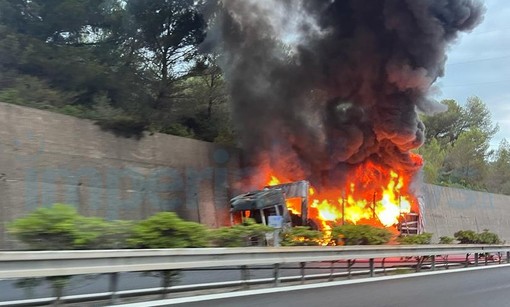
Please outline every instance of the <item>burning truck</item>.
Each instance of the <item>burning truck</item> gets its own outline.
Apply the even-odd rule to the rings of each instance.
[[[350,192],[335,201],[322,198],[307,180],[303,180],[295,182],[283,183],[276,177],[272,175],[268,185],[261,190],[254,191],[239,195],[231,199],[231,224],[240,223],[246,218],[250,218],[259,223],[268,225],[270,216],[282,216],[284,227],[299,226],[308,226],[314,229],[330,230],[333,225],[348,223],[359,223],[370,224],[385,227],[392,227],[401,234],[408,235],[413,235],[421,233],[417,203],[411,195],[401,195],[404,182],[396,173],[391,173],[392,179],[379,198],[375,192],[370,203],[365,200],[356,200],[354,184],[350,185]]]
[[[309,182],[304,180],[301,181],[267,186],[262,190],[254,191],[236,196],[231,201],[231,224],[241,222],[246,218],[252,218],[255,222],[268,225],[269,216],[282,216],[284,227],[297,226],[309,226],[313,229],[318,229],[317,224],[312,220],[308,219],[308,204]],[[299,210],[296,210],[296,206],[288,206],[295,202],[298,204]]]
[[[287,223],[292,222],[292,215],[300,216],[302,224],[314,222],[318,228],[326,229],[340,223],[370,224],[405,231],[419,232],[418,227],[411,227],[419,213],[419,206],[412,187],[418,182],[423,160],[415,152],[425,141],[425,128],[419,114],[432,114],[443,111],[446,107],[432,98],[431,91],[435,82],[445,74],[446,50],[463,32],[469,32],[481,22],[485,9],[482,1],[473,0],[415,1],[393,0],[264,0],[222,0],[218,10],[210,13],[215,19],[202,46],[217,51],[227,84],[237,136],[249,166],[256,165],[264,175],[243,187],[267,187],[233,199],[231,213],[257,216],[261,223],[266,219],[266,211],[283,214],[288,211]],[[303,179],[310,183],[304,191],[305,184],[295,183]],[[291,193],[294,186],[303,193]]]

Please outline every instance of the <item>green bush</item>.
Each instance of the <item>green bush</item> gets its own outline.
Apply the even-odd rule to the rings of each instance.
[[[81,216],[72,206],[64,204],[55,204],[48,208],[41,208],[37,209],[25,217],[17,219],[8,226],[8,232],[31,248],[37,250],[58,250],[104,248],[116,248],[125,246],[126,239],[129,234],[129,222],[120,221],[116,222],[108,222],[99,218]],[[55,297],[60,298],[63,290],[70,280],[71,276],[58,276],[44,278],[51,283]],[[15,285],[26,288],[30,291],[35,287],[41,284],[41,279],[22,279]]]
[[[344,225],[338,226],[333,227],[331,235],[332,235],[332,240],[338,245],[379,245],[384,244],[389,242],[392,237],[391,232],[386,229],[382,228],[378,228],[373,226],[367,225],[355,225],[348,224]]]
[[[478,236],[476,232],[471,230],[461,230],[454,233],[455,240],[456,239],[458,240],[460,244],[476,244],[478,240]]]
[[[290,228],[282,233],[282,239],[281,246],[316,246],[321,245],[321,239],[323,239],[323,235],[321,231],[315,230],[311,230],[311,228],[307,226],[298,226]]]
[[[103,232],[93,245],[97,249],[124,249],[129,247],[128,239],[132,237],[133,233],[134,223],[133,221],[119,220],[109,221],[107,225],[103,230]]]
[[[206,228],[201,224],[182,220],[173,212],[161,212],[152,216],[145,220],[141,221],[134,226],[132,236],[128,240],[130,246],[136,248],[180,248],[203,247],[207,246],[207,235]]]
[[[452,244],[455,240],[455,238],[447,236],[443,236],[439,238],[439,244]]]
[[[8,232],[31,248],[37,250],[87,249],[96,248],[99,243],[103,241],[103,237],[109,225],[107,221],[99,218],[81,216],[72,206],[64,204],[55,204],[49,208],[40,208],[31,213],[27,216],[13,221],[8,227]]]
[[[172,124],[165,126],[167,127],[159,128],[157,131],[168,134],[185,137],[190,138],[194,138],[195,136],[193,130],[180,123],[172,123]]]
[[[148,125],[145,121],[133,117],[131,116],[123,115],[118,117],[98,119],[96,122],[96,125],[100,126],[102,130],[111,132],[115,135],[120,137],[141,139],[144,135],[144,131],[147,129]]]
[[[217,229],[211,230],[210,237],[211,241],[214,246],[225,247],[241,247],[254,245],[261,245],[265,240],[266,233],[273,231],[273,228],[260,224],[255,223],[252,219],[247,219],[241,224],[228,227],[222,227]]]
[[[461,244],[498,244],[502,243],[498,235],[489,231],[488,229],[484,229],[484,231],[480,233],[477,233],[471,230],[462,230],[455,233],[454,236],[459,242]]]
[[[477,243],[480,244],[501,244],[502,242],[497,234],[491,232],[487,229],[484,229],[483,232],[478,234]]]
[[[409,245],[419,245],[430,244],[433,234],[431,233],[423,233],[421,234],[409,236],[402,236],[397,238],[397,240],[400,244]]]
[[[184,248],[205,247],[207,244],[207,232],[205,226],[198,223],[186,221],[178,217],[176,213],[172,212],[160,212],[138,223],[134,226],[131,238],[127,239],[131,247],[138,248]],[[152,272],[145,272],[144,274],[161,278],[162,292],[162,298],[165,298],[169,287],[176,282],[179,276],[179,272],[174,270],[161,270]]]
[[[12,72],[7,72],[7,76],[0,77],[1,84],[0,85],[0,101],[15,104],[42,109],[46,109],[53,110],[64,106],[71,103],[75,100],[77,93],[57,89],[53,87],[46,81],[37,77],[19,74]]]

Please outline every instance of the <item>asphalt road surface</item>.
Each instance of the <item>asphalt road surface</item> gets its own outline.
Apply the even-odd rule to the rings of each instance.
[[[178,306],[196,307],[203,306],[217,306],[228,307],[232,306],[255,307],[262,306],[267,307],[276,306],[283,307],[287,306],[298,307],[324,306],[353,307],[478,307],[497,307],[510,306],[510,267],[499,267],[489,269],[459,272],[436,275],[427,275],[416,277],[330,287],[316,288],[279,293],[263,294],[202,302],[179,304]]]

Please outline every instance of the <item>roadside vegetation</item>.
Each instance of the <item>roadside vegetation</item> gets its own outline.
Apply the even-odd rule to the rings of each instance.
[[[510,195],[510,144],[506,139],[501,140],[497,149],[491,148],[495,134],[499,131],[499,127],[493,123],[491,112],[479,97],[471,97],[463,104],[453,100],[443,100],[442,103],[448,110],[432,116],[423,116],[422,119],[426,128],[426,139],[424,145],[416,151],[423,156],[425,163],[423,168],[425,182],[438,185],[469,189],[494,193]]]
[[[72,205],[62,204],[55,204],[50,207],[37,209],[26,216],[17,219],[8,225],[8,233],[21,242],[30,250],[63,250],[145,248],[177,248],[265,246],[267,240],[272,234],[273,228],[257,223],[247,218],[242,224],[214,229],[209,229],[201,224],[183,220],[175,212],[161,212],[137,222],[121,220],[110,221],[100,218],[82,216]],[[380,245],[394,242],[402,244],[432,244],[433,233],[405,236],[397,236],[387,229],[368,225],[345,224],[335,226],[327,233],[301,226],[284,229],[281,233],[281,245],[286,246],[301,246],[334,245]],[[504,243],[497,234],[486,229],[480,233],[470,230],[461,230],[456,232],[453,237],[441,237],[437,243],[444,244],[458,243],[463,244],[499,244]]]
[[[203,225],[181,219],[174,212],[161,212],[141,221],[110,221],[100,218],[83,216],[71,205],[55,204],[50,207],[37,209],[31,213],[12,222],[8,226],[9,234],[20,241],[30,250],[65,250],[142,248],[180,248],[265,246],[271,238],[273,228],[256,223],[248,218],[243,224],[215,229],[208,229]],[[329,240],[329,245],[380,245],[396,242],[402,244],[431,244],[433,234],[425,233],[413,236],[397,237],[387,229],[366,225],[353,225],[347,224],[333,227],[329,232],[323,232],[305,227],[295,227],[284,230],[281,234],[281,246],[315,246],[324,245]],[[439,243],[450,244],[457,242],[463,244],[503,244],[498,235],[487,230],[477,233],[471,230],[462,230],[455,233],[454,237],[441,237]],[[26,289],[28,294],[35,287],[40,285],[45,281],[49,283],[53,289],[55,297],[60,298],[71,277],[67,276],[22,279],[16,285]],[[166,297],[169,287],[176,283],[180,272],[169,270],[152,272],[142,273],[160,278],[162,289],[161,297]]]
[[[339,226],[333,227],[331,235],[333,241],[335,245],[380,245],[385,244],[389,242],[393,236],[389,230],[384,228],[380,228],[368,225],[356,225],[347,224]]]
[[[422,234],[407,236],[401,236],[397,238],[397,240],[400,244],[407,245],[418,245],[431,244],[433,234],[431,233],[422,233]]]
[[[0,1],[0,93],[0,101],[56,112],[94,121],[102,128],[124,137],[142,137],[144,131],[166,133],[220,143],[233,144],[234,136],[228,110],[228,99],[222,72],[216,63],[216,54],[198,52],[198,47],[204,40],[209,21],[200,13],[211,7],[211,2],[200,0],[166,1],[162,0],[112,1],[85,0],[81,1],[63,0],[59,1]]]

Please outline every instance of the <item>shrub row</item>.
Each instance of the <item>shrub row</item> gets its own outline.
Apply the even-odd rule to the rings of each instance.
[[[25,217],[17,219],[9,225],[8,232],[32,249],[41,250],[130,248],[182,248],[216,246],[221,247],[238,247],[258,245],[265,245],[267,234],[272,232],[273,228],[246,220],[243,224],[215,229],[207,229],[204,225],[180,219],[174,212],[161,212],[141,221],[109,221],[99,218],[82,216],[71,205],[55,204],[48,208],[39,208]],[[348,224],[333,227],[328,234],[302,226],[286,229],[281,235],[281,245],[286,246],[309,246],[326,244],[333,245],[379,245],[389,243],[394,236],[389,230],[367,225],[353,225]],[[486,230],[480,233],[469,230],[455,232],[455,238],[441,236],[439,244],[451,244],[455,240],[463,244],[498,244],[502,242],[497,235]],[[396,241],[401,244],[430,244],[433,235],[429,232],[417,235],[397,237]]]

